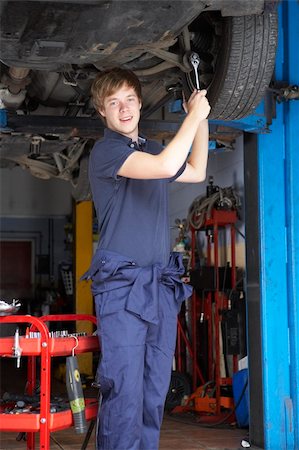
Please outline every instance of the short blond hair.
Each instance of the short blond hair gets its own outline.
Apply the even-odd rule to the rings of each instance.
[[[94,106],[97,111],[98,111],[102,108],[105,98],[111,95],[115,92],[125,84],[133,88],[140,101],[142,100],[141,87],[140,82],[138,78],[131,70],[125,69],[119,67],[115,67],[99,73],[94,80],[91,87],[91,94]]]

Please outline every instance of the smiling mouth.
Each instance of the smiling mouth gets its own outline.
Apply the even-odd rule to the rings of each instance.
[[[130,117],[121,118],[120,121],[123,122],[128,122],[132,120],[133,116],[128,116]]]

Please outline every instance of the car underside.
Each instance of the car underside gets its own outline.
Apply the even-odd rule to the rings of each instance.
[[[200,87],[206,89],[211,106],[210,119],[231,120],[238,119],[250,114],[260,102],[271,80],[274,68],[277,39],[277,21],[276,2],[229,0],[123,1],[113,0],[59,1],[1,1],[0,98],[2,107],[8,111],[8,126],[2,129],[0,155],[2,167],[19,165],[29,170],[33,175],[43,178],[58,177],[72,182],[76,199],[81,200],[88,196],[86,157],[95,139],[101,135],[102,129],[90,98],[90,85],[98,72],[114,66],[121,66],[133,70],[141,80],[143,92],[142,120],[146,121],[153,113],[171,100],[181,98],[183,91],[188,96],[195,86],[194,72],[190,60],[190,54],[195,51],[200,57],[199,75]],[[83,178],[85,188],[79,187]],[[95,126],[90,128],[91,120]]]

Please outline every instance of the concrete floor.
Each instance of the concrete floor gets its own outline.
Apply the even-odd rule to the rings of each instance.
[[[247,430],[234,427],[228,425],[216,428],[208,427],[198,423],[199,417],[192,414],[177,415],[169,416],[169,414],[165,414],[161,434],[160,445],[159,450],[197,450],[201,449],[212,450],[230,450],[241,449],[241,440],[247,436]],[[24,392],[24,388],[26,381],[26,368],[24,363],[21,369],[16,370],[14,360],[4,358],[0,358],[0,398],[2,398],[4,392],[8,392],[18,394]],[[80,450],[84,439],[84,435],[79,435],[75,433],[74,428],[68,428],[68,429],[57,432],[51,434],[51,450]],[[26,449],[26,442],[23,440],[19,442],[16,439],[18,433],[12,433],[2,432],[0,435],[0,450],[12,450]],[[52,386],[52,395],[61,395],[66,390],[64,384],[53,379]],[[86,450],[95,450],[95,436],[93,432]],[[36,441],[36,449],[39,449],[39,441],[37,432]]]
[[[159,450],[221,450],[232,450],[241,449],[241,439],[246,436],[246,430],[234,429],[212,429],[204,428],[190,420],[184,420],[184,422],[165,417],[162,428]],[[51,450],[63,449],[64,450],[80,450],[85,436],[75,434],[73,427],[65,430],[57,432],[51,434]],[[26,449],[26,441],[16,442],[16,433],[2,433],[0,440],[0,450],[17,450]],[[86,450],[95,450],[95,437],[93,432]],[[37,435],[36,444],[36,448],[39,448]]]

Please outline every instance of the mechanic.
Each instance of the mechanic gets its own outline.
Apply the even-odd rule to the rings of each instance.
[[[98,331],[102,354],[96,377],[102,394],[102,402],[98,417],[97,450],[157,450],[165,401],[170,381],[173,356],[176,342],[177,316],[182,302],[191,295],[191,287],[180,281],[184,268],[179,253],[170,253],[168,206],[168,183],[175,180],[182,182],[199,182],[205,180],[208,151],[208,116],[210,109],[205,90],[193,92],[185,106],[186,116],[176,135],[164,149],[161,144],[139,136],[139,122],[142,103],[140,82],[133,72],[118,67],[98,74],[91,88],[94,105],[105,123],[104,137],[95,143],[90,155],[89,176],[93,200],[99,224],[99,243],[90,268],[84,278],[92,278],[92,289],[98,321]]]

